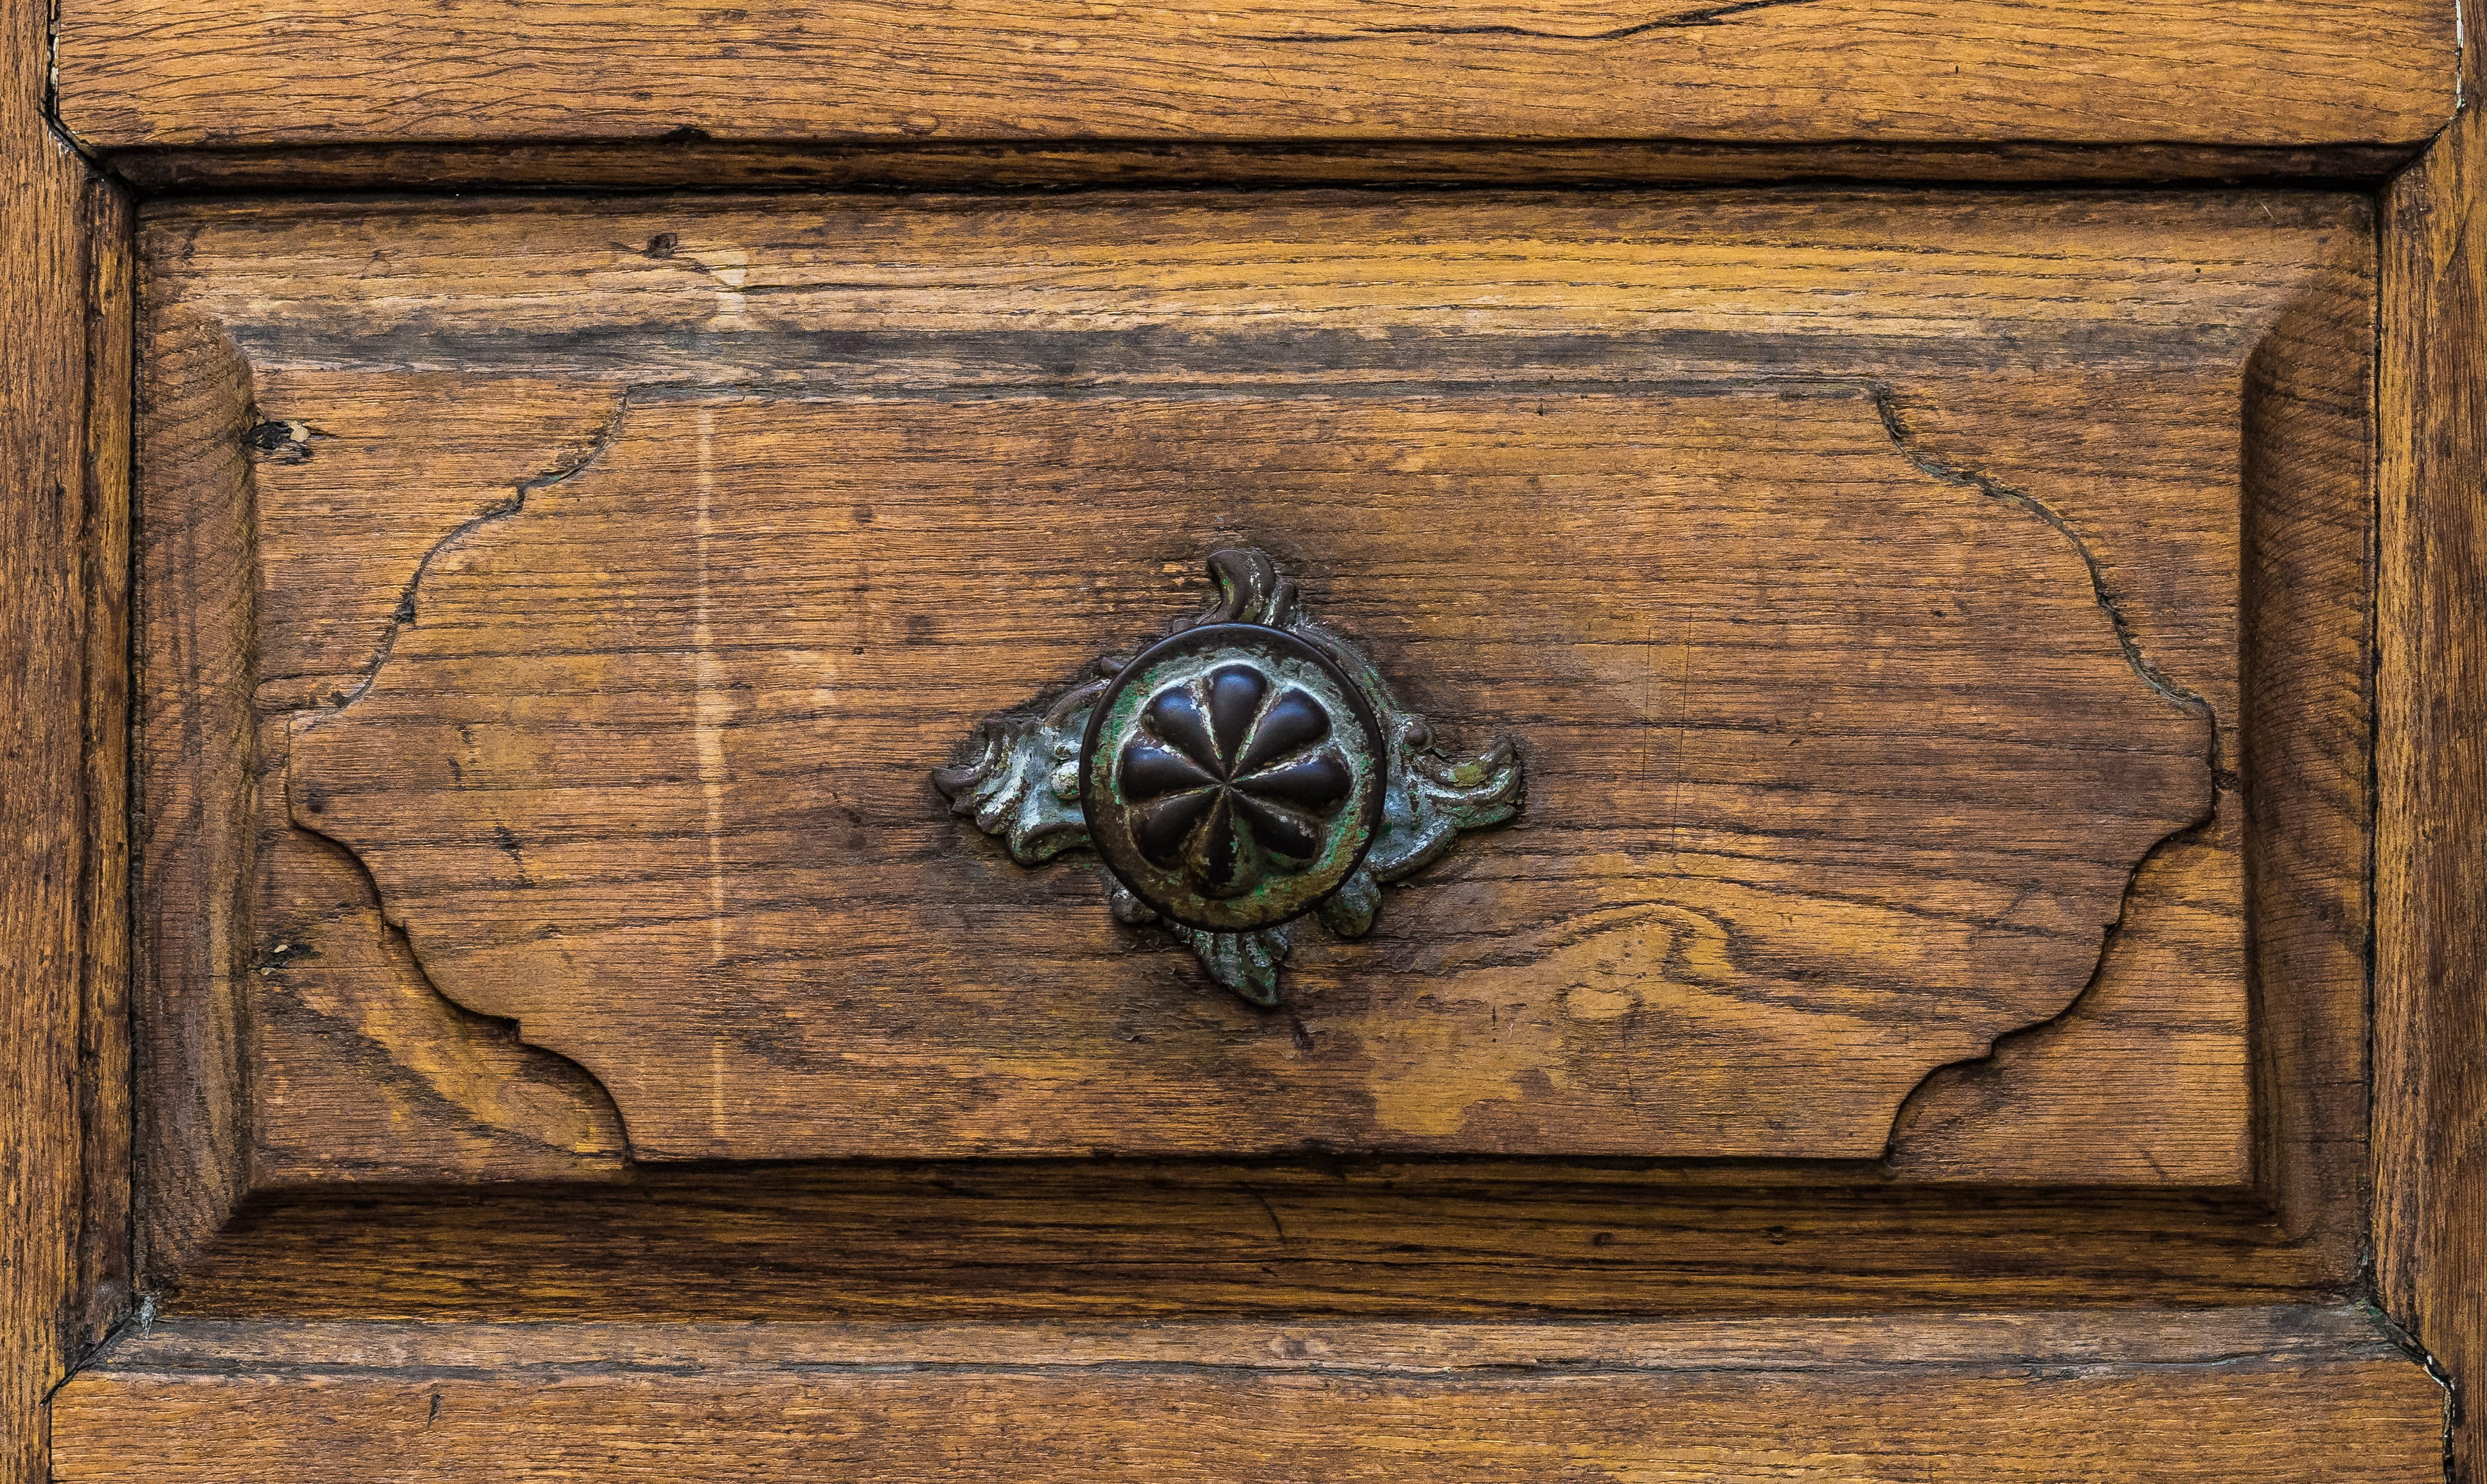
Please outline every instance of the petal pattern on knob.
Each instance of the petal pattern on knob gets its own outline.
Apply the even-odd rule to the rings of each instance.
[[[1276,769],[1255,773],[1237,780],[1232,786],[1240,792],[1284,803],[1316,814],[1328,814],[1347,798],[1354,780],[1344,762],[1327,751]]]
[[[1234,777],[1235,766],[1268,691],[1268,682],[1254,667],[1240,664],[1221,667],[1209,675],[1208,707],[1214,729],[1217,771],[1221,777]]]
[[[1222,790],[1201,789],[1144,804],[1135,811],[1134,836],[1145,857],[1159,865],[1171,869],[1184,865],[1185,848],[1204,820],[1223,798]]]
[[[1329,738],[1331,728],[1329,714],[1309,695],[1299,688],[1289,688],[1268,707],[1235,767],[1236,777],[1252,772]]]
[[[1121,777],[1125,796],[1134,802],[1146,802],[1175,793],[1214,786],[1220,780],[1207,769],[1184,754],[1151,742],[1137,734],[1126,744],[1121,761]]]
[[[1212,903],[1241,899],[1267,888],[1282,895],[1298,889],[1290,880],[1320,867],[1342,830],[1341,812],[1359,788],[1360,767],[1342,746],[1342,716],[1365,729],[1350,681],[1329,675],[1330,693],[1294,675],[1230,654],[1213,659],[1211,668],[1160,679],[1125,727],[1116,750],[1109,806],[1121,809],[1126,849],[1155,870],[1178,873],[1188,891]],[[1323,662],[1317,653],[1295,661],[1316,668]]]
[[[1218,751],[1211,733],[1210,718],[1187,686],[1164,690],[1149,702],[1144,717],[1147,727],[1164,745],[1184,755],[1218,778],[1225,776]]]
[[[1249,828],[1254,843],[1272,855],[1300,861],[1314,856],[1319,851],[1322,837],[1314,823],[1293,810],[1284,809],[1240,790],[1232,797],[1235,809]]]

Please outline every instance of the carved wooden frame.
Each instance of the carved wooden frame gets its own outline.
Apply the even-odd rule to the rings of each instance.
[[[390,1228],[489,1245],[494,1224],[545,1191],[446,1206],[421,1194],[245,1201],[231,1045],[220,1031],[155,1046],[142,1078],[188,1096],[154,1102],[145,1136],[150,1200],[131,1259],[124,757],[131,208],[122,187],[97,179],[46,130],[40,108],[42,7],[9,5],[18,60],[0,108],[0,148],[28,210],[9,212],[0,316],[29,349],[15,394],[0,404],[0,449],[11,468],[0,641],[14,657],[4,713],[17,734],[0,767],[20,853],[0,888],[0,935],[11,967],[0,1001],[0,1180],[14,1200],[0,1282],[0,1477],[45,1477],[44,1411],[61,1381],[137,1303],[132,1273],[179,1270],[240,1214],[233,1270]],[[2456,1386],[2487,1361],[2487,972],[2473,924],[2487,874],[2487,777],[2474,741],[2487,723],[2479,568],[2487,528],[2487,251],[2471,217],[2487,165],[2487,133],[2467,114],[2410,170],[2384,182],[2375,669],[2373,1227],[2361,1222],[2362,1132],[2336,1107],[2278,1122],[2258,1198],[2113,1201],[2079,1282],[2059,1288],[2004,1260],[1964,1291],[1992,1303],[2114,1294],[2162,1301],[2340,1289],[2366,1296],[2357,1256],[2372,1236],[2374,1301]],[[1465,1224],[1490,1206],[1523,1226],[1581,1237],[1631,1211],[1657,1230],[1733,1229],[1724,1259],[1804,1268],[1785,1257],[1783,1223],[1834,1213],[1849,1249],[1900,1255],[1931,1220],[1948,1243],[2066,1210],[2061,1196],[1929,1193],[1895,1206],[1866,1191],[1719,1185],[1710,1175],[1581,1169],[1299,1171],[1060,1167],[1008,1190],[993,1170],[876,1170],[785,1196],[811,1215],[871,1225],[946,1182],[1027,1212],[1142,1199],[1172,1224],[1223,1221],[1234,1192],[1285,1197],[1333,1240],[1374,1212],[1375,1192],[1420,1175],[1442,1220]],[[718,1234],[703,1216],[731,1187],[698,1175],[572,1191],[554,1213],[646,1221],[630,1240],[691,1250]],[[2309,1238],[2304,1258],[2239,1275],[2230,1239],[2273,1220]],[[276,155],[226,162],[268,180],[377,178],[369,159]],[[2487,1426],[2468,1408],[2448,1435],[2458,1477],[2487,1476]],[[2119,180],[2144,167],[2111,154],[2040,160],[2032,175],[2094,169]],[[210,519],[182,533],[203,565],[231,560]],[[171,157],[135,178],[178,183],[204,167]],[[2295,1038],[2271,1036],[2262,1049],[2282,1086]],[[185,880],[210,900],[221,864],[211,851]],[[199,374],[220,387],[213,346],[199,345]],[[210,1007],[157,1002],[145,1014],[184,1018]],[[615,169],[644,179],[641,157],[620,146]],[[2372,181],[2401,162],[2387,154],[2357,172]],[[915,169],[982,172],[932,158]]]

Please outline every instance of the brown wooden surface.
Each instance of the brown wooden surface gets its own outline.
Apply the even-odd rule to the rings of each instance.
[[[2445,1421],[2454,1480],[2487,1478],[2487,1429],[2355,1314],[2329,1308],[2047,1312],[2053,1304],[2333,1302],[2354,1285],[2366,1195],[2362,875],[2376,802],[2374,1298],[2469,1391],[2487,1350],[2475,964],[2480,364],[2475,120],[2386,193],[2381,420],[2368,423],[2369,222],[2341,198],[2206,189],[2174,199],[1736,191],[1696,198],[1666,232],[1539,229],[1617,198],[1483,197],[1486,230],[1440,235],[1430,202],[1194,197],[1244,226],[1152,235],[1149,203],[1089,202],[1121,258],[1080,257],[1031,202],[955,205],[985,256],[944,257],[848,202],[807,236],[745,203],[170,208],[154,238],[140,604],[144,1262],[173,1313],[270,1316],[136,1331],[41,1417],[38,1398],[127,1298],[120,862],[122,205],[28,124],[2,135],[0,321],[18,372],[0,393],[0,455],[12,471],[0,649],[14,658],[0,826],[43,860],[1,884],[0,1480],[40,1479],[53,1421],[60,1477],[777,1477],[828,1468],[931,1481],[1264,1469],[1427,1478],[2431,1479]],[[1154,417],[1181,420],[1238,348],[1262,356],[1219,393],[1341,402],[1320,446],[1351,465],[1377,416],[1452,451],[1494,442],[1493,419],[1422,425],[1432,399],[1493,406],[1497,380],[1553,384],[1564,426],[1627,404],[1670,414],[1646,444],[1684,456],[1681,384],[1800,375],[1869,390],[1886,445],[1939,494],[2026,494],[2096,560],[2099,602],[2217,717],[2217,812],[2141,863],[2090,976],[2061,1012],[1914,1084],[1876,1159],[1781,1165],[992,1163],[655,1173],[627,1163],[624,1114],[591,1073],[440,995],[351,854],[291,824],[285,789],[297,715],[337,707],[440,602],[396,617],[426,556],[458,558],[621,468],[709,490],[647,409],[746,417],[743,449],[928,406],[994,427],[1029,393],[1046,398],[1060,463]],[[1590,184],[1858,175],[1921,182],[2371,176],[2409,155],[2449,110],[2449,8],[2392,0],[2282,8],[1970,6],[1922,15],[1813,0],[1607,20],[1637,35],[1564,39],[1527,15],[1424,17],[1424,32],[1239,42],[1188,11],[864,15],[796,35],[784,8],[681,20],[666,7],[400,8],[65,0],[64,100],[142,185],[171,189],[1388,183]],[[1874,1317],[1593,1323],[1121,1322],[1133,1315],[1774,1314],[1830,1308]],[[1732,434],[1755,460],[1855,459],[1822,421],[1835,396]],[[2365,606],[2369,426],[2381,431],[2381,609]],[[1616,240],[1684,251],[1680,279],[1610,277]],[[1172,570],[1092,614],[1105,628],[1189,593]],[[1052,922],[1095,907],[1085,879],[1022,883]],[[668,506],[644,490],[636,539],[662,584]],[[1640,338],[1557,322],[1581,286],[1600,318],[1623,304]],[[949,535],[925,499],[873,540]],[[788,1325],[789,1316],[940,1316],[992,1323]],[[727,494],[796,482],[765,457]],[[1621,128],[1683,138],[1606,146],[1564,137]],[[1274,315],[1280,334],[1187,339]]]
[[[1390,7],[1304,0],[1142,5],[1089,3],[854,6],[787,0],[719,11],[700,1],[372,4],[365,0],[65,0],[60,18],[60,104],[68,127],[98,149],[383,142],[647,139],[687,129],[716,139],[1700,139],[1756,141],[2190,142],[2265,146],[2422,141],[2451,114],[2456,28],[2452,9],[2430,0],[2328,0],[2244,8],[2212,0],[2107,0],[1895,6],[1869,0],[1667,1],[1637,8],[1550,1],[1494,9],[1452,0]]]
[[[573,463],[625,384],[851,385],[902,399],[924,381],[1078,388],[1307,378],[1346,393],[1418,364],[1462,385],[1544,377],[1568,358],[1568,402],[1611,377],[1751,379],[1758,368],[1889,385],[1891,423],[1933,488],[1987,477],[2058,511],[2089,547],[2140,650],[2234,724],[2238,510],[2246,490],[2297,501],[2321,519],[2278,547],[2288,587],[2327,609],[2270,647],[2281,656],[2310,629],[2347,653],[2308,650],[2321,746],[2357,748],[2357,551],[2355,465],[2330,457],[2357,440],[2364,240],[2356,211],[2328,198],[2231,196],[2201,203],[1954,198],[1788,192],[1581,206],[1554,197],[1470,201],[1455,211],[1350,196],[1297,209],[1251,197],[1080,204],[837,205],[834,213],[702,203],[676,208],[313,209],[290,216],[199,208],[161,217],[154,256],[161,294],[218,322],[247,358],[265,433],[250,475],[273,565],[263,583],[263,714],[328,702],[356,686],[423,549]],[[2015,1056],[2031,1099],[1934,1083],[1910,1117],[1942,1136],[1914,1168],[1934,1177],[2240,1183],[2248,1166],[2237,830],[2222,825],[2153,869],[2085,1003],[2105,1006],[2089,1031]],[[433,1003],[331,862],[334,898],[277,896],[261,906],[262,1083],[335,1089],[258,1107],[261,1167],[281,1184],[322,1171],[404,1180],[442,1166],[544,1179],[545,1150],[612,1148],[570,1092],[544,1128],[512,1116],[506,1034],[434,1006],[423,1030],[398,1009]],[[2288,978],[2282,1014],[2312,1059],[2271,1080],[2274,1106],[2303,1106],[2360,1035],[2338,965]],[[2080,1138],[1965,1137],[1966,1118],[2001,1130],[2049,1106]],[[1167,550],[1164,597],[1134,593],[1132,622],[1159,623],[1197,552]],[[358,1134],[354,1087],[394,1083],[385,1123]],[[436,470],[423,521],[405,520],[409,469]],[[995,889],[1076,893],[999,866]],[[1162,327],[1248,326],[1183,349]],[[2267,446],[2250,471],[2238,462],[2241,418]],[[2336,1141],[2337,1106],[2290,1136]],[[1376,277],[1373,255],[1397,251],[1417,266]],[[331,973],[320,920],[333,911],[341,966]],[[1344,331],[1395,348],[1349,354]],[[469,1134],[512,1152],[503,1166]]]
[[[137,462],[135,662],[139,720],[134,732],[138,833],[134,882],[141,1058],[151,1094],[140,1103],[141,1262],[151,1272],[171,1267],[221,1223],[246,1183],[245,1011],[240,995],[252,855],[247,773],[249,636],[253,621],[243,454],[251,423],[244,368],[216,328],[186,313],[141,311]]]
[[[10,366],[0,384],[0,1481],[30,1484],[47,1477],[44,1398],[85,1349],[100,1339],[129,1302],[126,986],[124,804],[130,215],[119,191],[97,181],[43,122],[45,6],[0,4],[0,340]]]
[[[2094,1481],[2172,1480],[2414,1484],[2440,1476],[2440,1388],[2359,1317],[2336,1309],[2050,1316],[1985,1315],[1665,1326],[1201,1324],[1128,1327],[611,1327],[178,1325],[132,1337],[64,1391],[56,1407],[59,1480],[868,1478],[938,1484],[1105,1478],[1552,1480]]]
[[[1939,1307],[2291,1302],[2344,1289],[2359,1273],[2357,1190],[2292,1231],[2258,1194],[2006,1191],[1888,1185],[1851,1165],[1615,1170],[1495,1162],[1179,1163],[1020,1161],[883,1167],[779,1167],[690,1173],[632,1167],[594,1184],[390,1189],[347,1184],[316,1166],[293,1176],[311,1186],[263,1190],[182,1272],[151,1274],[167,1314],[559,1320],[1244,1314],[1442,1315],[1802,1313]]]
[[[589,464],[433,552],[367,689],[295,722],[287,774],[294,823],[352,848],[440,991],[584,1067],[615,1099],[639,1160],[1392,1150],[1524,1155],[1860,1159],[1881,1153],[1900,1101],[1930,1072],[2064,1009],[2088,980],[2141,856],[2211,809],[2210,707],[2127,658],[2077,545],[2034,512],[1927,475],[1892,444],[1868,387],[1785,385],[1648,393],[1138,403],[634,403]],[[1128,652],[1196,602],[1165,572],[1235,536],[1295,547],[1312,610],[1377,643],[1460,749],[1515,734],[1532,764],[1524,831],[1469,841],[1440,878],[1397,893],[1370,938],[1298,947],[1285,1015],[1270,1016],[1193,983],[1061,883],[1013,869],[926,800],[923,773],[976,724],[1100,654]]]
[[[2476,918],[2487,885],[2487,486],[2479,475],[2487,439],[2487,249],[2477,210],[2487,187],[2487,129],[2473,111],[2387,193],[2384,317],[2379,761],[2375,1251],[2380,1301],[2458,1384],[2466,1402],[2452,1440],[2452,1478],[2466,1484],[2487,1477],[2487,1413],[2478,1402],[2487,1365],[2487,975]]]

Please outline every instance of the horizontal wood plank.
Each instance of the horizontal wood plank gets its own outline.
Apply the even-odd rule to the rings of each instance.
[[[56,1477],[65,1484],[218,1484],[248,1479],[718,1479],[854,1476],[904,1484],[1165,1478],[1694,1481],[1733,1475],[1828,1481],[2219,1481],[2222,1484],[2413,1484],[2440,1476],[2443,1392],[2419,1366],[2344,1310],[2241,1310],[1634,1325],[1223,1324],[1104,1327],[594,1327],[172,1324],[131,1338],[63,1390],[55,1406]]]
[[[1937,6],[1864,0],[1661,0],[1636,7],[1580,0],[1486,6],[1464,0],[1390,5],[1317,0],[917,4],[776,0],[721,10],[702,0],[374,3],[363,0],[65,0],[60,16],[59,95],[63,121],[95,148],[446,141],[955,139],[1692,139],[1765,142],[2031,141],[2273,146],[2422,141],[2453,112],[2453,10],[2431,0],[2340,0],[2240,6],[2210,0],[1985,0]]]

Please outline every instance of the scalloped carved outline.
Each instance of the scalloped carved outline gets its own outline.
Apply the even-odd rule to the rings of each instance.
[[[424,550],[405,583],[372,657],[354,685],[330,705],[298,708],[292,712],[285,772],[288,783],[288,819],[293,826],[343,855],[359,878],[395,946],[415,977],[458,1015],[508,1026],[515,1039],[530,1052],[551,1058],[585,1086],[613,1119],[628,1162],[631,1144],[627,1111],[594,1070],[561,1050],[527,1036],[523,1017],[502,1015],[467,1003],[444,989],[427,963],[411,928],[389,898],[370,865],[352,846],[304,821],[292,805],[290,782],[293,769],[291,738],[297,729],[343,711],[371,689],[395,649],[401,631],[416,618],[421,585],[440,556],[486,527],[522,514],[531,492],[569,481],[592,468],[617,441],[631,403],[631,388],[617,390],[611,409],[575,458],[514,483],[510,497],[459,523]]]

